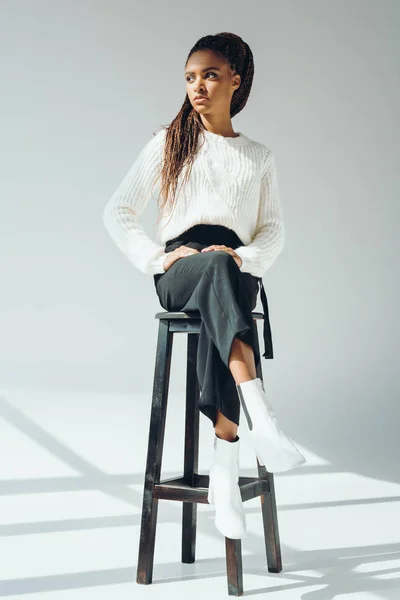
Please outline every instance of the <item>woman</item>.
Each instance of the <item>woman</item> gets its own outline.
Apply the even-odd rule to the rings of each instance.
[[[267,147],[234,130],[230,119],[245,106],[251,89],[254,71],[252,51],[240,37],[227,32],[201,38],[191,50],[185,64],[186,98],[179,113],[167,128],[161,128],[145,146],[104,209],[104,224],[115,242],[139,270],[153,275],[156,292],[163,308],[168,311],[200,311],[202,317],[197,356],[197,372],[200,390],[199,408],[212,422],[215,430],[213,463],[210,469],[209,502],[215,505],[215,525],[224,536],[237,539],[246,536],[246,523],[239,485],[239,438],[237,431],[240,410],[242,406],[259,462],[271,472],[287,470],[304,463],[305,459],[279,426],[260,379],[255,376],[260,359],[252,327],[252,312],[256,304],[259,283],[264,309],[264,358],[273,358],[267,301],[261,277],[272,265],[283,247],[284,229],[278,191],[274,156]],[[159,207],[158,245],[146,235],[138,220],[160,178],[162,185],[157,187],[164,200]]]

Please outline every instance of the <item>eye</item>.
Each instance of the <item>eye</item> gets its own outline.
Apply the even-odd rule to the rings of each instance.
[[[214,72],[207,72],[206,76],[207,75],[211,74],[215,76],[216,76],[218,75]],[[187,78],[186,76],[186,81],[189,81],[192,77],[193,76],[188,76]]]

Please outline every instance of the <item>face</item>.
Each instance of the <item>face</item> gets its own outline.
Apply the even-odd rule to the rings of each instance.
[[[187,63],[185,69],[186,91],[193,108],[200,114],[216,116],[230,114],[231,99],[234,92],[240,85],[240,75],[234,73],[228,63],[211,51],[205,50],[193,53]],[[199,101],[195,100],[196,95],[206,96],[205,100]]]

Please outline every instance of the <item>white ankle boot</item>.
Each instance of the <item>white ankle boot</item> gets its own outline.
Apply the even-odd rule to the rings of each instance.
[[[210,470],[209,480],[208,503],[215,505],[215,525],[220,532],[226,537],[233,539],[239,539],[246,536],[246,521],[244,508],[242,502],[239,484],[239,437],[234,441],[229,441],[222,439],[215,435],[214,440],[214,450],[213,461]]]
[[[250,381],[241,383],[236,386],[259,463],[264,466],[270,472],[286,471],[307,462],[305,458],[279,426],[274,410],[266,395],[263,383],[259,377]]]

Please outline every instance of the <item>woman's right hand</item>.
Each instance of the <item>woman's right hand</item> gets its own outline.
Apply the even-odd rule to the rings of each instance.
[[[168,254],[163,264],[164,270],[167,271],[175,262],[181,258],[194,254],[199,253],[199,250],[183,245],[182,245],[177,248]]]

